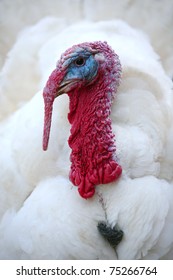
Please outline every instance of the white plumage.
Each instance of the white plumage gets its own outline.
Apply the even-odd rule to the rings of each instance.
[[[64,28],[66,24],[56,19],[50,18],[44,20],[21,35],[11,52],[2,73],[2,82],[5,86],[1,96],[2,121],[0,125],[1,145],[0,162],[0,182],[1,186],[0,205],[1,222],[0,227],[0,258],[25,259],[113,259],[117,257],[116,253],[97,231],[98,222],[105,219],[105,211],[109,222],[113,226],[118,223],[124,233],[124,237],[117,249],[119,259],[146,259],[173,258],[173,151],[172,144],[173,138],[172,88],[172,82],[165,72],[146,35],[132,28],[122,21],[93,22],[83,22]],[[42,88],[61,53],[67,48],[80,42],[97,40],[107,41],[120,57],[123,69],[122,81],[115,101],[113,105],[111,117],[113,126],[113,130],[116,135],[117,154],[124,173],[118,182],[96,187],[96,194],[93,198],[86,200],[79,197],[77,190],[68,179],[70,164],[69,157],[70,151],[67,141],[69,135],[70,127],[67,118],[69,100],[65,95],[55,101],[51,136],[48,152],[42,152],[43,107],[42,90],[33,97],[33,90]],[[18,63],[20,56],[20,46],[25,47],[25,39],[31,31],[34,38],[41,35],[42,41],[31,40],[27,56],[23,58],[22,67]],[[14,80],[10,83],[10,72],[14,74]],[[23,75],[27,70],[28,76]],[[37,79],[33,80],[36,72]],[[99,201],[103,197],[103,204]],[[49,26],[55,26],[53,30]]]

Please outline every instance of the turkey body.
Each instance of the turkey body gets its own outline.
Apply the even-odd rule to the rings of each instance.
[[[15,89],[15,85],[8,88],[8,99],[1,102],[2,111],[13,99],[16,94],[22,96],[15,99],[15,105],[5,112],[0,125],[1,144],[0,181],[1,194],[0,199],[0,213],[1,217],[0,232],[0,259],[116,259],[118,254],[118,259],[146,259],[173,258],[173,150],[172,146],[173,134],[172,92],[171,91],[172,83],[164,71],[157,55],[152,48],[146,35],[132,28],[122,21],[108,21],[95,23],[85,22],[65,28],[60,32],[52,32],[51,36],[34,50],[35,43],[31,44],[34,53],[38,59],[37,67],[40,78],[37,82],[38,88],[42,88],[61,53],[67,48],[77,43],[98,40],[107,41],[120,57],[122,68],[122,79],[111,113],[112,127],[116,137],[117,156],[123,169],[123,173],[120,179],[116,182],[96,187],[96,193],[92,198],[85,200],[78,195],[77,189],[69,180],[70,162],[69,158],[70,152],[67,141],[69,136],[70,128],[67,118],[69,102],[67,96],[61,96],[55,103],[49,149],[46,153],[42,151],[43,103],[41,90],[33,97],[33,86],[29,91],[29,79],[26,99],[24,92]],[[104,221],[105,217],[113,228],[117,223],[124,233],[123,239],[117,248],[117,253],[99,233],[97,229],[98,222]],[[22,70],[20,66],[14,75],[22,76]],[[17,64],[17,56],[8,58],[13,60],[13,65]],[[34,34],[39,36],[40,31],[37,27]],[[43,20],[44,30],[46,25],[51,24]],[[8,66],[4,80],[8,78]],[[18,47],[23,39],[18,38]],[[23,77],[19,88],[23,88]]]

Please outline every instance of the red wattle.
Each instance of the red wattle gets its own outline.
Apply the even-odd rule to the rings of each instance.
[[[118,179],[122,172],[121,166],[113,159],[117,158],[115,154],[116,150],[114,135],[112,132],[110,114],[111,101],[109,96],[106,92],[97,89],[98,94],[97,95],[93,92],[95,88],[91,86],[86,89],[79,90],[69,94],[70,100],[70,112],[68,116],[69,121],[72,125],[71,130],[71,134],[69,138],[69,145],[72,150],[70,160],[71,158],[71,164],[70,179],[74,185],[78,186],[78,190],[81,196],[86,199],[92,197],[95,192],[95,186],[97,185],[110,183]]]

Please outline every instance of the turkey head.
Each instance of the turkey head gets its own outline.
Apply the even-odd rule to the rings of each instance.
[[[78,187],[78,191],[83,198],[88,198],[93,196],[95,192],[95,186],[101,184],[106,184],[114,181],[119,178],[122,172],[122,167],[117,163],[115,137],[112,130],[110,115],[111,111],[111,106],[115,93],[120,82],[121,72],[121,65],[118,57],[106,42],[96,42],[79,44],[68,49],[61,57],[57,64],[56,68],[52,73],[49,78],[44,89],[43,94],[45,106],[45,111],[43,141],[43,150],[47,150],[51,124],[52,111],[54,99],[58,96],[64,93],[68,94],[69,98],[69,108],[68,119],[71,125],[71,134],[68,140],[69,145],[71,149],[71,168],[69,177],[73,184]]]

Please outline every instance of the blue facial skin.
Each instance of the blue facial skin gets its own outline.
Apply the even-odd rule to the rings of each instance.
[[[94,55],[87,51],[79,51],[81,52],[76,52],[76,56],[75,53],[73,56],[66,60],[65,65],[67,67],[68,67],[67,73],[64,78],[63,81],[74,80],[80,80],[86,82],[84,83],[89,83],[96,77],[98,69],[98,62],[95,60]]]

